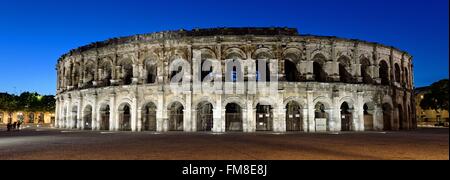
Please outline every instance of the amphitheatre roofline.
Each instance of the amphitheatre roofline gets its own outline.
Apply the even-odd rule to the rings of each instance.
[[[67,53],[63,54],[58,60],[59,62],[66,57],[77,53],[81,53],[90,49],[106,47],[106,46],[113,45],[123,44],[141,40],[149,40],[172,39],[187,37],[202,37],[225,36],[288,36],[307,37],[329,39],[339,40],[364,43],[374,45],[391,49],[395,50],[412,57],[409,53],[393,46],[386,45],[376,42],[371,42],[363,40],[357,39],[344,38],[335,36],[328,36],[308,34],[300,34],[297,28],[281,27],[220,27],[218,28],[195,28],[191,30],[182,29],[178,30],[163,31],[143,34],[139,34],[128,36],[119,37],[107,39],[108,40],[94,42],[71,50]]]

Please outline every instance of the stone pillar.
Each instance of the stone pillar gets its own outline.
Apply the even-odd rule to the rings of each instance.
[[[131,111],[131,128],[132,132],[136,132],[137,130],[137,125],[138,121],[137,114],[137,98],[135,97],[132,98]]]
[[[191,93],[187,93],[185,97],[186,97],[186,106],[184,110],[183,123],[184,121],[184,128],[183,128],[185,132],[192,132],[193,128],[192,125],[193,123],[191,122],[195,120],[192,119],[192,95]]]
[[[59,128],[59,120],[60,116],[59,112],[60,114],[60,108],[59,110],[60,102],[58,97],[56,100],[55,108],[56,106],[55,111],[55,122],[54,127]],[[1,121],[0,123],[2,123]],[[3,120],[3,117],[2,118]]]
[[[110,94],[110,113],[109,118],[110,124],[109,122],[110,128],[109,126],[110,131],[116,131],[117,129],[116,122],[117,110],[115,106],[115,94],[113,93],[114,94]]]
[[[77,114],[77,129],[82,130],[84,129],[84,127],[82,115],[82,104],[83,106],[82,99],[80,98],[78,98]]]
[[[245,108],[242,109],[243,128],[243,132],[253,132],[251,127],[251,123],[250,121],[252,120],[250,120],[252,116],[253,108],[252,108],[249,110]]]
[[[313,92],[312,90],[308,90],[307,93],[307,104],[308,118],[306,119],[309,125],[309,132],[316,132],[315,115],[315,105],[313,101]]]
[[[132,67],[133,67],[133,71],[132,74],[133,72],[132,84],[136,85],[137,83],[138,85],[139,79],[139,69],[138,69],[136,64],[133,64]]]
[[[166,126],[165,121],[167,118],[167,112],[164,106],[164,99],[162,95],[158,95],[157,108],[156,119],[157,117],[157,132],[166,132],[167,130]]]
[[[97,117],[98,112],[97,111],[97,94],[94,94],[93,96],[92,113],[91,117],[92,119],[91,128],[92,126],[92,131],[94,131],[98,129],[99,129],[99,122],[97,122],[101,119]]]
[[[306,107],[305,109],[305,107],[301,110],[302,112],[302,118],[303,124],[302,124],[304,132],[309,132],[309,124],[308,117],[309,117],[308,115],[309,111],[307,110],[310,110]]]
[[[213,110],[213,132],[218,132],[216,133],[225,132],[225,112],[224,108],[222,104],[222,99],[220,95],[218,97],[217,95],[216,105]]]
[[[381,107],[377,106],[375,106],[373,112],[374,130],[379,131],[383,130],[383,112]]]
[[[363,98],[364,93],[362,92],[358,92],[357,95],[357,101],[354,108],[356,112],[355,111],[353,115],[355,123],[355,130],[358,131],[365,131],[364,112],[364,96]]]
[[[285,132],[287,131],[286,126],[286,115],[287,109],[284,107],[279,107],[278,110],[278,115],[277,119],[278,123],[276,124],[278,124],[277,129],[274,129],[275,132]]]
[[[302,62],[302,65],[304,62],[305,66],[305,76],[307,81],[313,81],[315,80],[314,73],[313,65],[314,61],[310,60],[311,61]]]
[[[143,131],[143,126],[142,121],[143,123],[142,109],[140,106],[137,111],[137,127],[136,131],[140,132]]]
[[[329,67],[328,69],[330,73],[329,74],[329,79],[330,77],[333,82],[338,82],[340,81],[339,70],[339,62],[337,61],[330,61],[332,62],[327,62],[327,63]]]
[[[361,69],[361,64],[353,64],[352,67],[353,65],[352,70],[353,68],[353,73],[351,73],[356,80],[356,81],[360,83],[364,81],[363,80]]]
[[[198,113],[196,109],[192,109],[191,112],[191,132],[196,132],[198,131],[197,126],[197,113]]]
[[[336,111],[336,106],[331,105],[333,106],[332,107],[328,109],[325,110],[325,111],[328,115],[328,122],[327,126],[328,126],[327,130],[333,132],[340,131],[341,123],[341,119],[336,117],[340,115],[340,113],[337,113],[341,111],[337,110]]]

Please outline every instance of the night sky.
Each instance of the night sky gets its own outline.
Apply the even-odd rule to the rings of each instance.
[[[71,49],[94,42],[110,38],[168,30],[217,27],[240,27],[245,26],[268,27],[277,26],[298,28],[301,34],[323,35],[365,40],[393,46],[406,51],[414,56],[415,83],[417,87],[429,85],[438,80],[448,77],[449,45],[449,0],[306,0],[228,0],[224,1],[188,0],[152,1],[134,0],[0,0],[0,92],[19,93],[26,91],[34,91],[44,94],[56,94],[56,60]]]

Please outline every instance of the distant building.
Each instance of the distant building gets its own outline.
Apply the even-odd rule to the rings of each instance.
[[[8,122],[15,123],[13,122],[18,122],[20,121],[26,124],[53,124],[55,120],[55,116],[54,112],[28,112],[20,111],[14,112],[11,114],[2,110],[0,110],[0,124],[7,124]]]
[[[418,88],[415,90],[416,108],[416,114],[419,127],[420,126],[426,126],[430,125],[433,126],[436,124],[441,123],[445,123],[445,121],[448,125],[449,119],[449,111],[447,110],[425,110],[420,107],[420,103],[424,98],[425,94],[429,93],[430,90],[429,87],[420,87],[422,88]]]

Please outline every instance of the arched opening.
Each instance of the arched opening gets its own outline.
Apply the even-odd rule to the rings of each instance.
[[[256,108],[256,131],[273,131],[273,109],[271,105],[258,104]]]
[[[401,83],[401,70],[399,65],[397,64],[395,64],[395,80],[397,83]]]
[[[315,81],[320,82],[326,82],[327,80],[327,74],[324,69],[325,64],[327,60],[326,59],[322,54],[318,54],[314,56],[313,61],[313,72],[315,79]]]
[[[212,131],[213,125],[213,106],[211,103],[207,102],[203,102],[202,104],[201,102],[197,108],[197,131]]]
[[[35,122],[35,114],[33,113],[29,113],[28,116],[28,123],[30,124],[34,124]]]
[[[364,127],[365,131],[373,131],[374,129],[374,122],[373,115],[374,107],[372,103],[367,103],[363,105],[364,115]]]
[[[148,84],[152,84],[156,83],[157,75],[157,69],[156,65],[150,62],[147,62],[146,67],[146,74],[147,72],[146,79],[146,83]]]
[[[238,104],[234,103],[231,103],[226,106],[226,131],[243,131],[243,124],[242,109]]]
[[[387,61],[381,61],[380,64],[379,75],[380,73],[381,83],[383,85],[388,85],[390,84],[389,79],[389,67],[387,63],[385,62]]]
[[[297,67],[296,63],[295,63],[290,60],[285,60],[284,69],[285,67],[285,77],[287,82],[299,82],[301,81],[300,76],[300,74],[297,68]]]
[[[264,59],[258,59],[260,60],[256,60],[256,81],[259,82],[270,82],[270,64],[268,60]]]
[[[171,105],[168,110],[169,110],[169,131],[183,131],[184,129],[184,108],[182,104],[178,102],[176,102]]]
[[[73,67],[72,72],[73,79],[72,80],[72,85],[74,88],[78,88],[78,84],[80,79],[81,72],[80,74],[80,66],[77,62]]]
[[[315,117],[316,131],[321,132],[330,130],[329,129],[329,116],[327,112],[326,113],[326,108],[324,104],[319,102],[315,106]]]
[[[127,104],[123,104],[125,105],[120,106],[119,111],[119,130],[122,131],[130,131],[132,130],[131,125],[131,110],[129,105]]]
[[[403,130],[405,128],[404,124],[405,120],[404,118],[403,109],[401,105],[399,103],[398,108],[398,124],[399,130]]]
[[[199,70],[201,78],[201,82],[203,82],[206,80],[204,79],[208,77],[208,76],[212,76],[213,70],[213,65],[211,61],[206,59],[202,59],[200,68]]]
[[[77,106],[73,106],[72,109],[72,127],[75,129],[79,128],[78,127],[78,108]]]
[[[302,108],[301,107],[297,102],[293,101],[292,101],[288,103],[286,107],[286,130],[289,131],[304,131],[303,126]]]
[[[122,80],[123,85],[128,85],[132,84],[133,74],[133,67],[131,63],[131,62],[127,63],[122,64]]]
[[[100,130],[110,130],[110,106],[108,105],[104,105],[100,110],[100,119],[101,117],[100,124]]]
[[[371,65],[369,60],[366,58],[362,58],[360,64],[361,62],[361,75],[363,79],[363,83],[366,84],[372,84],[374,83],[372,78],[369,72],[369,69]]]
[[[352,74],[347,70],[350,69],[350,60],[346,57],[341,57],[338,59],[339,65],[339,70],[340,82],[347,83],[352,83],[354,82]]]
[[[345,102],[341,105],[340,109],[341,117],[341,131],[352,131],[353,129],[353,116],[349,104],[346,102]]]
[[[392,106],[390,104],[386,103],[382,105],[383,113],[383,121],[384,127],[383,129],[387,131],[388,130],[392,130],[392,123],[391,125],[392,119],[391,120],[392,116]]]
[[[184,74],[183,70],[183,66],[182,68],[181,66],[176,68],[179,68],[174,71],[171,71],[170,76],[170,83],[181,83],[183,79],[181,78],[177,81],[174,82],[175,79],[174,79],[176,75],[183,74]]]
[[[142,130],[145,131],[156,131],[157,129],[157,121],[156,117],[157,109],[156,105],[153,103],[149,103],[144,107],[143,111],[142,126]]]
[[[112,66],[110,62],[108,61],[104,61],[100,66],[99,72],[101,81],[101,85],[104,86],[109,86],[111,85],[112,73]]]
[[[92,115],[93,111],[92,106],[88,105],[89,106],[86,106],[83,112],[84,116],[83,118],[84,124],[84,130],[92,130]]]
[[[40,114],[39,112],[38,119],[38,124],[44,124],[45,122],[45,114],[41,112]]]
[[[85,81],[84,88],[89,88],[93,87],[93,83],[95,80],[95,73],[96,69],[94,65],[94,62],[90,61],[89,62],[85,64],[85,70],[84,68],[85,77]]]

